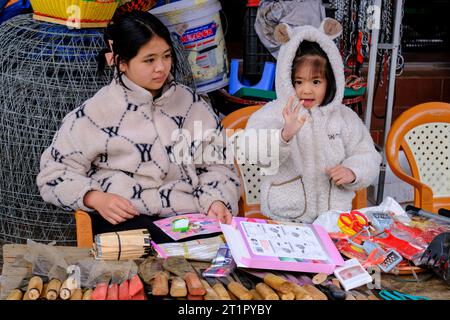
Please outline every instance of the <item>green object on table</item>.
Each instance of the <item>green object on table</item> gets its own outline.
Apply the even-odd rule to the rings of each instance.
[[[172,231],[177,232],[186,232],[189,228],[189,219],[187,218],[181,218],[183,219],[178,219],[173,221],[172,224]]]

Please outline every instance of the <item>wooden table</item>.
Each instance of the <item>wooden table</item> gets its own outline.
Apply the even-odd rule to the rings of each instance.
[[[397,276],[389,274],[381,274],[381,285],[390,289],[396,290],[414,295],[426,296],[431,299],[450,300],[450,286],[446,285],[441,279],[431,274],[432,277],[422,282],[404,282],[410,279],[415,279],[411,276]],[[8,281],[19,283],[23,278],[31,273],[31,265],[22,259],[27,252],[27,246],[19,244],[7,244],[3,246],[3,255],[4,261],[2,274]],[[93,258],[88,248],[70,247],[57,247],[69,265],[82,259]],[[0,297],[8,293],[11,288],[4,288],[0,286]],[[417,277],[422,278],[426,277],[426,273],[420,273]],[[3,290],[9,291],[3,294]]]
[[[404,282],[406,281],[414,279],[412,276],[396,276],[389,274],[382,274],[381,285],[390,289],[399,291],[414,295],[427,297],[433,300],[450,300],[450,286],[446,284],[443,280],[438,277],[431,271],[427,271],[426,273],[422,273],[417,275],[419,278],[428,278],[428,275],[432,277],[422,282]]]

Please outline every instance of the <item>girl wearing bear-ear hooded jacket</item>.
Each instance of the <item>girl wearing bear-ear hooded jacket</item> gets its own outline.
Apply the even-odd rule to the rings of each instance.
[[[292,29],[285,25],[277,26],[278,39],[284,43],[281,47],[277,62],[276,79],[277,99],[269,103],[252,115],[248,122],[246,129],[274,129],[276,141],[279,145],[279,167],[277,173],[262,176],[260,200],[262,213],[275,220],[312,223],[319,214],[331,210],[350,210],[355,191],[368,186],[378,175],[381,156],[376,150],[369,132],[357,114],[342,103],[345,86],[343,62],[337,47],[332,40],[332,36],[340,33],[340,26],[335,20],[326,18],[319,29],[309,26],[303,26]],[[259,148],[249,148],[254,151]]]

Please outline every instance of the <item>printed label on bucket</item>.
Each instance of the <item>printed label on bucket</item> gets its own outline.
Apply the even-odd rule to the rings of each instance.
[[[190,29],[184,32],[184,33],[181,38],[181,40],[184,45],[186,49],[191,49],[195,47],[195,43],[196,41],[205,40],[215,36],[217,31],[217,23],[213,22],[206,25],[195,28]]]
[[[189,60],[198,91],[201,92],[206,92],[223,87],[228,83],[227,78],[228,63],[226,55],[226,51],[223,33],[220,24],[220,18],[219,14],[215,14],[210,18],[208,23],[185,30],[181,36],[181,40],[185,48],[189,54]]]

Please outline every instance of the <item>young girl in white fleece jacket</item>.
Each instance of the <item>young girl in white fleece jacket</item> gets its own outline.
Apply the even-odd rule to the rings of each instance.
[[[356,113],[342,103],[345,82],[343,64],[339,51],[333,41],[323,30],[333,31],[335,20],[326,19],[319,30],[308,25],[291,29],[284,25],[277,30],[280,39],[287,41],[281,47],[277,62],[276,81],[277,100],[269,103],[252,115],[247,124],[247,129],[276,129],[279,146],[279,165],[277,174],[262,176],[260,200],[262,213],[272,219],[311,223],[316,219],[319,214],[331,210],[349,210],[356,190],[366,187],[377,177],[381,160],[380,154],[375,150],[373,141],[368,131]]]
[[[136,11],[119,17],[109,25],[106,34],[113,53],[111,59],[116,69],[116,76],[110,85],[103,88],[92,98],[66,116],[50,147],[43,154],[41,160],[41,170],[36,180],[43,200],[69,210],[81,209],[90,212],[96,212],[105,219],[95,219],[101,232],[108,231],[108,226],[121,224],[124,229],[143,227],[151,220],[169,215],[200,212],[219,219],[223,222],[230,222],[232,213],[236,215],[239,196],[239,179],[232,164],[226,164],[222,130],[220,122],[206,102],[190,89],[175,82],[170,72],[176,58],[167,28],[156,18],[149,13]]]

